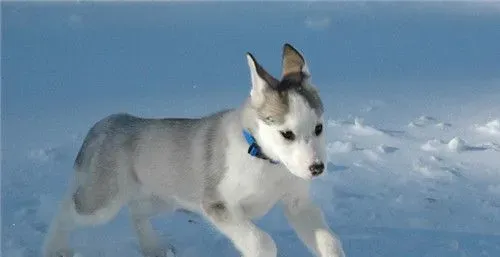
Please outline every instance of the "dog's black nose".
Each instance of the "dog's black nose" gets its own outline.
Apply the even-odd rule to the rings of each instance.
[[[323,173],[325,167],[323,163],[324,162],[319,162],[321,163],[314,163],[313,165],[309,166],[309,170],[310,170],[313,176],[317,176]]]

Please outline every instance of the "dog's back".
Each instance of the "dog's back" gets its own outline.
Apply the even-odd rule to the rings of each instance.
[[[219,147],[225,144],[225,138],[220,128],[222,119],[229,111],[224,111],[198,119],[148,119],[136,117],[128,114],[116,114],[108,116],[95,124],[89,131],[75,160],[75,169],[79,178],[77,182],[78,186],[73,197],[75,204],[76,211],[81,214],[91,214],[117,200],[116,197],[127,198],[130,190],[135,190],[134,185],[151,184],[160,185],[162,189],[147,188],[140,190],[164,192],[164,196],[189,204],[195,204],[201,200],[204,188],[217,184],[223,163],[224,147]],[[156,183],[147,183],[153,180]]]

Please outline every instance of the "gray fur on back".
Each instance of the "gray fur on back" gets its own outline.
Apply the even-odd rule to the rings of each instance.
[[[165,154],[161,157],[153,160],[151,162],[164,161],[171,164],[167,168],[173,170],[164,172],[165,176],[175,176],[172,178],[173,183],[191,178],[190,173],[204,172],[204,181],[205,190],[209,190],[215,187],[223,176],[224,156],[224,151],[227,140],[221,127],[221,119],[231,110],[226,110],[198,119],[177,118],[167,119],[155,119],[141,118],[123,113],[110,115],[95,124],[89,131],[75,160],[75,169],[83,179],[78,186],[73,197],[76,209],[79,213],[90,214],[107,205],[118,193],[121,176],[127,176],[140,183],[136,168],[141,157],[141,152],[147,152],[153,147],[160,147],[163,149],[156,149]],[[191,189],[184,189],[175,191],[188,193]],[[179,183],[178,184],[189,185],[189,183]],[[196,152],[201,154],[192,154]]]

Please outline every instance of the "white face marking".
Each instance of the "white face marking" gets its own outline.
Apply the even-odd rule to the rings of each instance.
[[[326,167],[326,147],[324,131],[318,136],[315,135],[315,127],[319,124],[323,124],[323,117],[318,117],[314,109],[312,109],[303,97],[295,93],[290,93],[289,98],[289,111],[285,118],[284,123],[279,125],[269,125],[259,120],[258,125],[257,139],[264,152],[274,159],[278,160],[286,166],[290,172],[299,177],[306,179],[312,179],[312,173],[309,167],[315,163],[323,163]],[[292,131],[295,136],[293,141],[287,140],[282,136],[281,131]]]

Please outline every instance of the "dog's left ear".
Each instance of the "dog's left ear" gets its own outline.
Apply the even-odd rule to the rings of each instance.
[[[290,44],[286,43],[283,48],[282,65],[283,70],[282,71],[282,78],[285,78],[287,76],[297,76],[304,77],[306,80],[310,75],[309,69],[305,60],[302,54],[292,46]]]
[[[253,106],[259,106],[264,102],[264,98],[265,91],[271,88],[276,88],[279,83],[279,81],[262,68],[262,67],[255,59],[252,54],[248,53],[246,54],[248,65],[250,70],[252,87],[251,92],[251,98]]]

